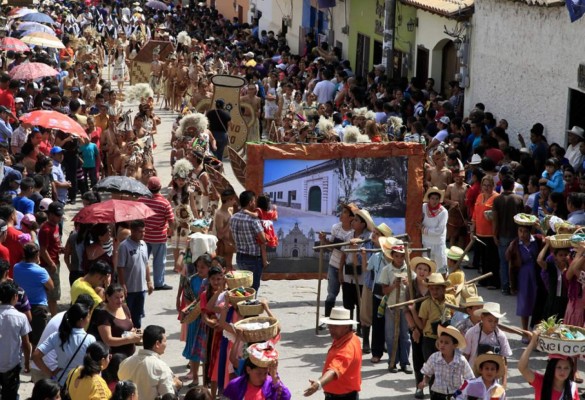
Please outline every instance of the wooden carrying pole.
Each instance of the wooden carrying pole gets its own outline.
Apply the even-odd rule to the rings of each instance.
[[[323,267],[324,250],[320,248],[319,255],[319,263],[318,278],[317,297],[316,320],[315,334],[318,334],[319,328],[320,309],[321,287],[321,279]]]
[[[387,306],[387,308],[392,309],[398,307],[408,306],[414,304],[421,302],[429,298],[428,294],[427,296],[392,305]],[[470,280],[464,283],[466,285],[474,283],[492,276],[494,274],[491,272],[488,273],[480,276]]]
[[[363,251],[368,252],[378,252],[383,251],[379,248],[374,248],[370,249],[344,249],[341,251],[348,252],[359,252]],[[412,252],[429,252],[430,254],[431,249],[429,248],[414,248],[409,250]]]

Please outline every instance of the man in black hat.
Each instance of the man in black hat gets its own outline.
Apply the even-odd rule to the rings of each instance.
[[[38,237],[40,248],[40,265],[47,270],[54,284],[54,289],[48,292],[48,300],[49,310],[53,316],[57,313],[57,301],[60,300],[60,278],[59,271],[60,267],[59,260],[59,255],[62,249],[59,230],[59,223],[61,222],[64,212],[63,204],[56,201],[50,204],[47,211],[48,216],[48,220],[40,226]]]
[[[216,142],[216,149],[212,154],[221,161],[223,156],[224,150],[228,143],[228,129],[231,118],[230,113],[224,110],[225,104],[224,100],[218,99],[215,103],[216,108],[208,111],[206,115],[209,121],[209,129],[212,133]]]

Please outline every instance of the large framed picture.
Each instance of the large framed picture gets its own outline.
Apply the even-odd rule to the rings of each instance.
[[[264,275],[264,279],[309,279],[318,277],[320,251],[312,249],[319,244],[319,232],[330,232],[332,225],[338,222],[343,204],[352,203],[369,211],[376,224],[385,223],[397,234],[408,233],[414,246],[419,246],[420,232],[416,224],[422,220],[423,176],[424,148],[419,144],[396,142],[369,144],[343,144],[339,143],[302,145],[294,144],[247,144],[246,187],[258,194],[265,193],[277,207],[278,219],[272,224],[278,240],[278,246],[266,248],[270,264]],[[325,276],[331,252],[325,252],[322,271]]]

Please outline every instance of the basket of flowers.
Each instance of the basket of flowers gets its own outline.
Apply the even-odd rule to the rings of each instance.
[[[558,320],[553,316],[541,322],[537,327],[540,332],[538,340],[538,349],[549,354],[558,354],[568,356],[579,356],[585,353],[585,328],[562,324],[562,320]]]

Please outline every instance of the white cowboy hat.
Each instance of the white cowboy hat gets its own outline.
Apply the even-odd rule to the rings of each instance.
[[[387,237],[389,237],[393,235],[393,231],[392,230],[389,226],[384,223],[382,223],[375,227],[375,230],[379,232],[382,236]]]
[[[393,237],[382,237],[378,239],[383,253],[387,258],[392,259],[391,252],[405,253],[404,242],[400,240]]]
[[[350,310],[346,309],[342,307],[334,307],[331,311],[330,317],[327,317],[321,320],[321,323],[332,325],[357,325],[358,323],[350,318]]]
[[[493,362],[498,365],[498,370],[496,378],[503,378],[505,371],[505,360],[503,356],[494,353],[490,351],[477,356],[477,357],[474,363],[473,369],[476,376],[480,376],[480,368],[481,364],[487,361]]]
[[[444,286],[446,287],[450,286],[450,281],[446,281],[441,273],[432,273],[426,278],[426,282],[427,286]]]
[[[481,309],[474,311],[474,315],[478,317],[479,317],[483,314],[490,314],[499,319],[506,315],[506,313],[500,313],[500,307],[499,303],[491,302],[486,302]]]
[[[465,338],[459,330],[455,327],[451,325],[444,327],[443,326],[439,324],[437,332],[439,338],[442,334],[446,334],[452,337],[458,342],[457,347],[458,348],[463,350],[466,346],[466,342]]]
[[[479,296],[472,296],[465,299],[460,303],[460,307],[468,308],[466,307],[483,306],[485,303],[483,297]]]
[[[447,254],[447,258],[453,260],[457,261],[459,260],[463,257],[463,261],[468,261],[468,257],[466,254],[464,257],[464,250],[459,247],[455,246],[452,246],[448,249]]]
[[[434,274],[436,271],[436,263],[432,260],[426,257],[417,256],[410,260],[410,266],[412,270],[415,270],[418,265],[421,264],[427,265],[430,269],[431,274]]]
[[[439,202],[442,203],[444,199],[445,190],[441,190],[434,186],[434,187],[429,188],[426,192],[423,199],[423,202],[428,202],[430,194],[439,194],[440,198]]]
[[[470,162],[469,161],[469,165],[479,165],[481,162],[481,156],[477,154],[473,154],[473,155]]]
[[[363,209],[359,209],[361,210],[356,211],[354,215],[358,216],[366,222],[367,229],[371,232],[376,228],[375,224],[370,214],[367,210]]]
[[[585,134],[585,133],[584,129],[578,126],[574,126],[570,129],[572,130],[567,130],[567,133],[573,134],[583,139]]]

